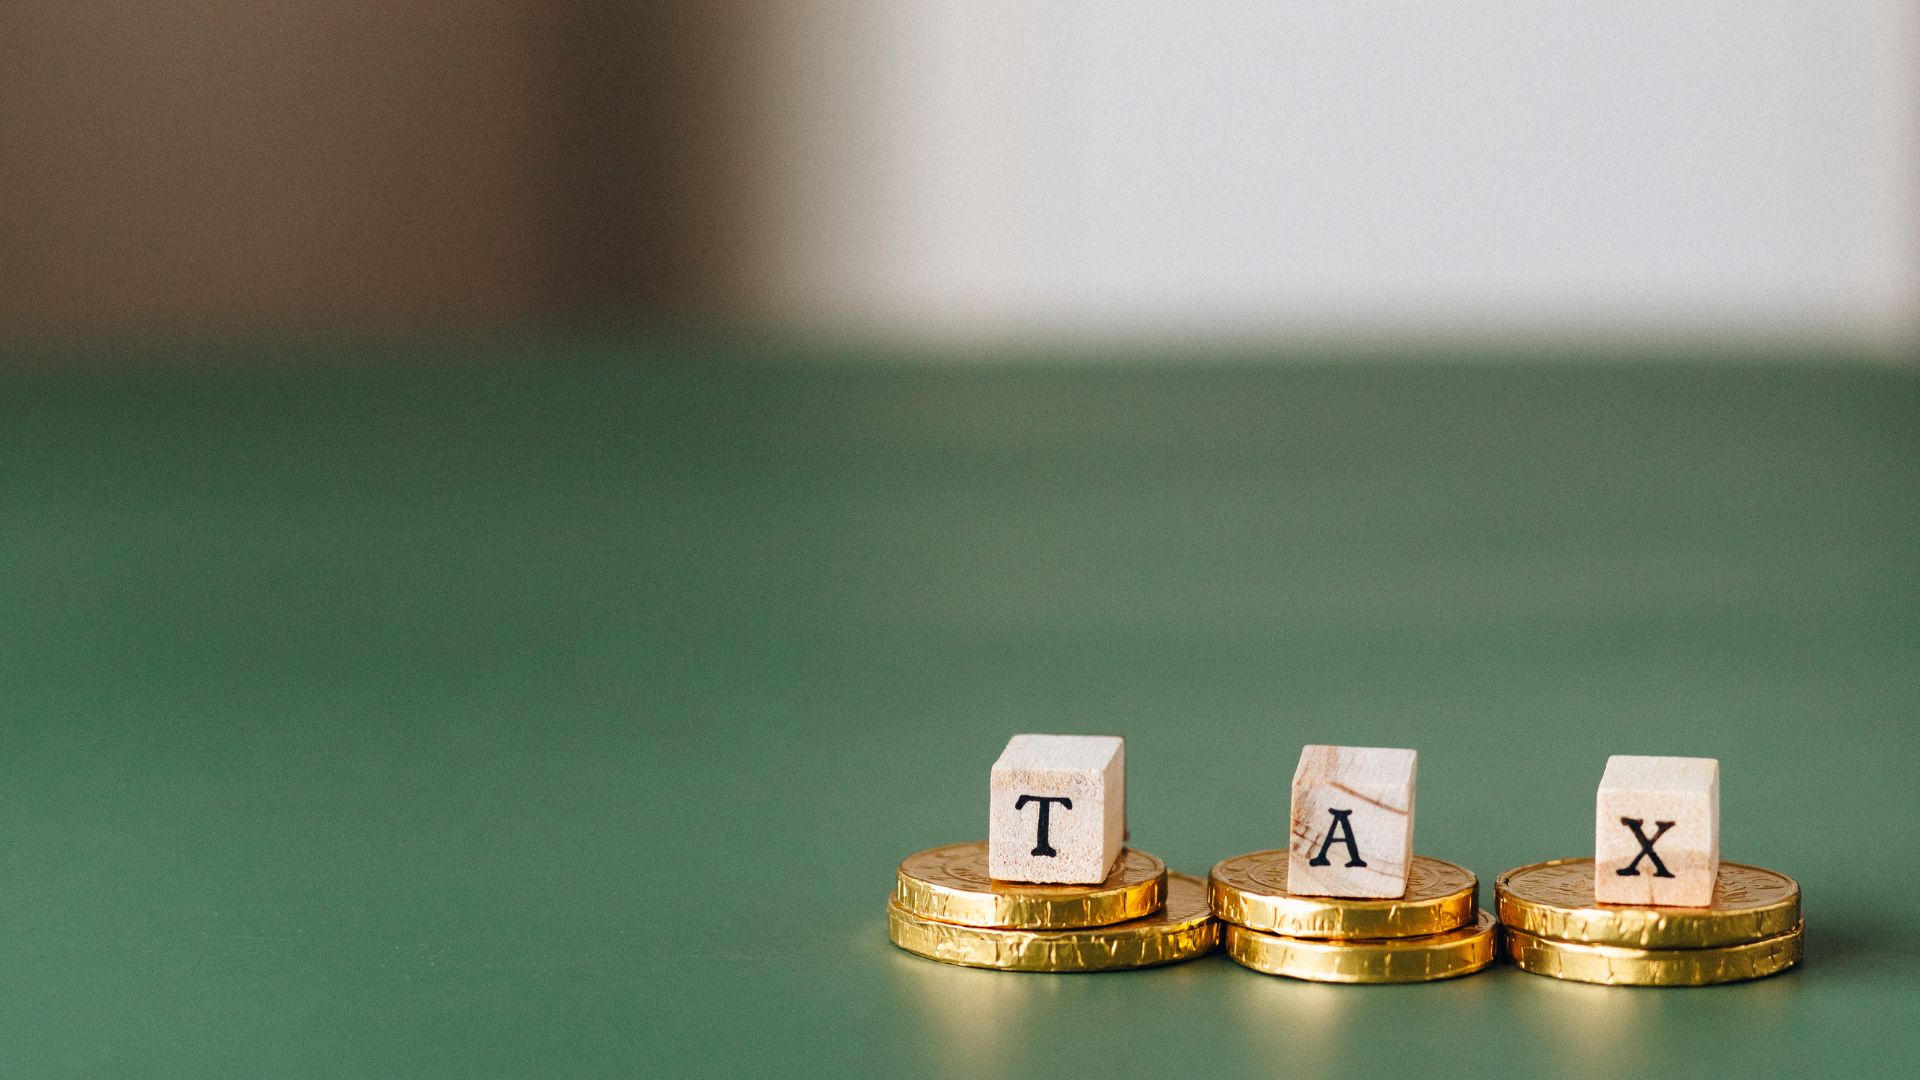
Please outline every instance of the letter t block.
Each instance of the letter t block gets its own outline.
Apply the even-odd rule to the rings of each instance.
[[[1712,901],[1719,865],[1718,759],[1618,755],[1610,757],[1598,790],[1596,823],[1595,900],[1602,903],[1665,906],[1708,906]]]
[[[990,786],[989,873],[996,880],[1032,883],[1098,884],[1106,879],[1121,859],[1125,841],[1124,741],[1119,737],[1021,734],[1012,738],[992,768]]]
[[[1304,747],[1292,782],[1291,821],[1287,886],[1289,893],[1335,897],[1396,898],[1405,895],[1412,854],[1413,817],[1417,755],[1415,750],[1308,745]]]

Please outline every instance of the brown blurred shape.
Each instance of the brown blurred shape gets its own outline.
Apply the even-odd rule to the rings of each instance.
[[[167,329],[394,327],[513,322],[682,306],[724,293],[736,271],[720,223],[743,220],[738,166],[741,71],[732,48],[744,9],[736,4],[614,3],[603,0],[423,0],[380,6],[329,0],[183,0],[172,3],[24,1],[0,6],[0,335]]]

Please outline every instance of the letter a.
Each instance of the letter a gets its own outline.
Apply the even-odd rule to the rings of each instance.
[[[1333,816],[1334,821],[1327,834],[1320,852],[1308,862],[1312,866],[1323,866],[1330,865],[1327,854],[1332,843],[1339,840],[1345,843],[1349,852],[1349,860],[1345,865],[1349,867],[1363,867],[1367,865],[1359,855],[1349,818],[1352,809],[1330,809],[1329,813]]]

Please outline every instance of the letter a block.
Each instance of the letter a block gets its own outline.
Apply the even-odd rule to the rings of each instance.
[[[1610,757],[1598,790],[1596,823],[1595,900],[1602,903],[1667,906],[1706,906],[1711,903],[1719,866],[1718,759],[1618,755]]]
[[[1014,735],[992,768],[990,786],[989,873],[996,880],[1033,883],[1096,884],[1105,880],[1122,857],[1125,835],[1124,778],[1124,741],[1116,736]]]
[[[1397,898],[1405,894],[1412,855],[1413,818],[1417,754],[1415,750],[1308,745],[1304,747],[1292,782],[1291,820],[1287,888],[1292,894],[1371,898]]]

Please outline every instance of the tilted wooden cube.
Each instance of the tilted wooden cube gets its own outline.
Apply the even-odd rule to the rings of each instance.
[[[1670,906],[1706,906],[1711,903],[1719,866],[1718,828],[1719,818],[1718,759],[1702,758],[1618,755],[1610,757],[1598,790],[1596,819],[1595,898],[1600,903]]]
[[[989,872],[994,879],[1030,883],[1095,884],[1105,880],[1121,859],[1125,838],[1124,741],[1119,737],[1021,734],[1012,738],[992,768],[990,785]]]
[[[1405,894],[1411,860],[1417,754],[1415,750],[1308,745],[1304,747],[1292,782],[1291,823],[1287,887],[1291,894],[1394,899]]]

